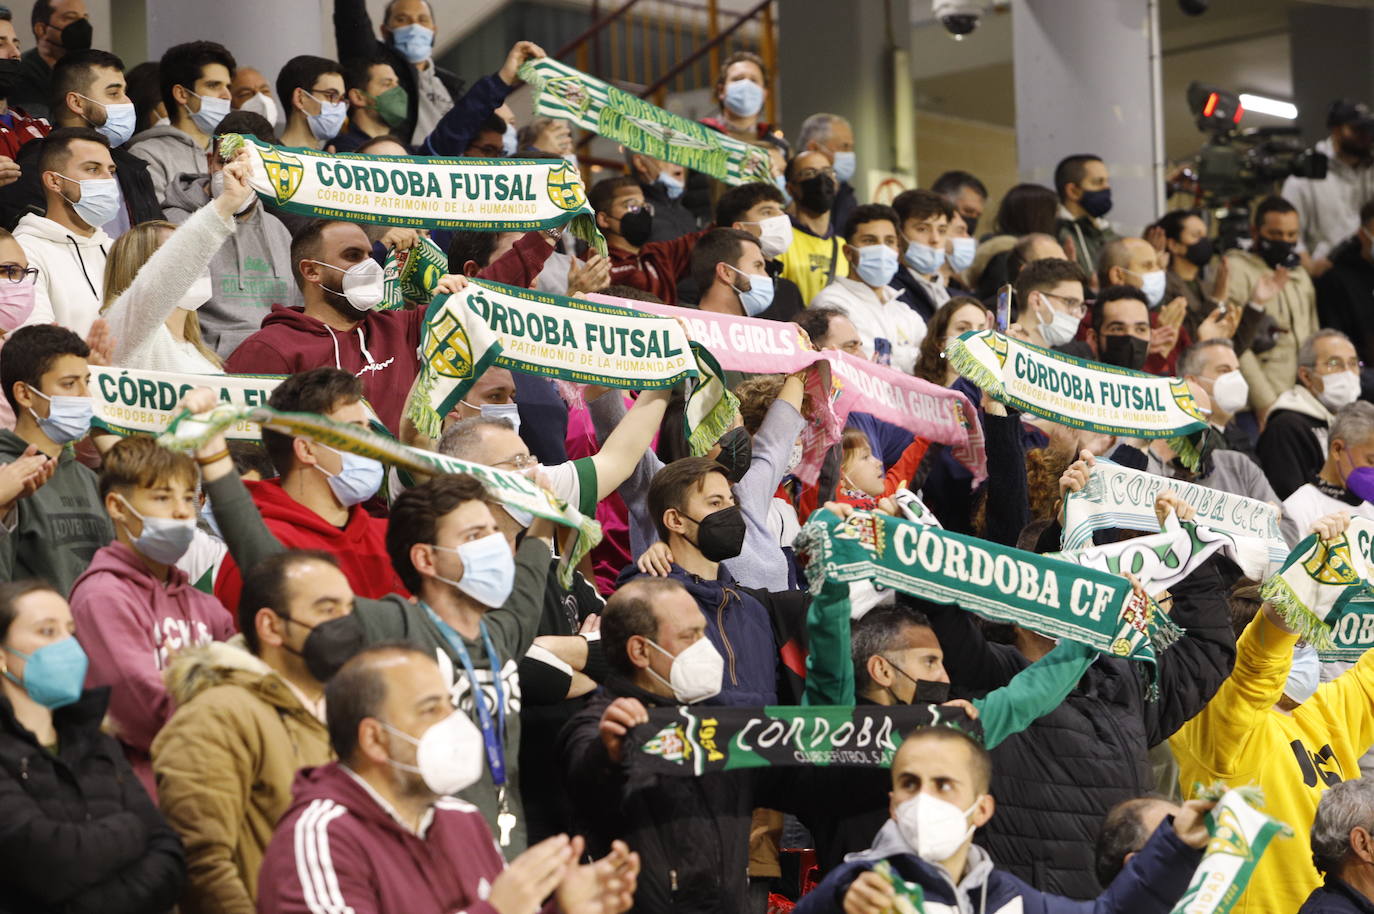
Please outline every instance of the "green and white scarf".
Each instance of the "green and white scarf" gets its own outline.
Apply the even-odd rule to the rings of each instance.
[[[1218,800],[1217,805],[1207,813],[1205,821],[1210,835],[1204,854],[1184,894],[1170,914],[1227,914],[1243,893],[1262,855],[1274,837],[1293,837],[1292,827],[1261,812],[1258,807],[1263,805],[1263,796],[1258,787],[1242,787],[1230,789],[1217,785],[1199,792],[1205,798]]]
[[[472,280],[458,295],[437,297],[428,308],[420,346],[421,376],[407,413],[421,432],[435,438],[443,418],[466,394],[474,382],[492,365],[571,382],[637,390],[672,387],[686,378],[697,382],[687,401],[687,432],[694,453],[704,453],[727,430],[739,403],[722,382],[718,364],[705,348],[690,341],[678,322],[613,305],[586,301]]]
[[[384,300],[377,310],[400,310],[408,304],[428,305],[439,280],[449,272],[447,255],[436,243],[426,236],[422,236],[413,247],[403,251],[390,250],[384,265]]]
[[[404,445],[391,438],[348,423],[341,423],[316,414],[283,412],[266,407],[221,406],[196,416],[182,410],[159,437],[158,444],[175,450],[190,451],[237,424],[248,421],[289,435],[307,437],[332,448],[369,457],[409,472],[430,475],[461,473],[477,477],[496,500],[579,532],[572,547],[560,561],[560,578],[566,587],[579,560],[602,539],[601,526],[522,474],[473,463]]]
[[[1374,521],[1357,516],[1343,535],[1325,542],[1313,533],[1297,544],[1279,571],[1264,584],[1260,593],[1279,613],[1287,624],[1316,648],[1322,659],[1356,661],[1374,645]]]
[[[1155,643],[1159,625],[1153,605],[1137,596],[1126,579],[1072,563],[881,514],[856,512],[844,520],[826,509],[815,511],[793,545],[807,560],[806,575],[814,594],[826,579],[842,582],[868,580],[936,603],[953,604],[986,618],[1014,623],[1051,637],[1074,640],[1108,655],[1155,662],[1155,649],[1168,643],[1167,635]]]
[[[552,229],[568,225],[573,235],[605,254],[605,242],[595,224],[579,173],[564,160],[449,158],[414,156],[380,156],[323,152],[309,148],[272,146],[252,138],[230,133],[221,139],[220,157],[230,160],[240,147],[249,150],[249,183],[261,198],[292,214],[406,228],[490,231],[526,231]]]
[[[767,150],[735,139],[699,123],[674,114],[553,59],[543,58],[524,63],[519,74],[535,91],[535,114],[563,119],[636,152],[701,172],[727,183],[772,182],[770,159]]]
[[[164,431],[179,412],[177,405],[183,396],[196,387],[210,387],[217,392],[221,401],[245,409],[266,405],[271,393],[285,376],[217,375],[182,373],[90,365],[90,385],[94,414],[91,425],[97,430],[123,436],[138,434],[158,434]],[[259,427],[251,422],[244,421],[225,428],[225,437],[238,440],[260,440]]]
[[[1288,549],[1279,529],[1278,512],[1274,505],[1219,490],[1124,467],[1099,457],[1084,489],[1064,496],[1062,546],[1066,551],[1083,549],[1090,545],[1095,530],[1114,529],[1154,532],[1160,528],[1154,507],[1158,495],[1170,489],[1196,510],[1194,522],[1210,531],[1206,536],[1228,536],[1232,541],[1227,551],[1249,578],[1264,580],[1271,563],[1275,568],[1287,557]]]
[[[982,741],[982,728],[958,707],[922,703],[898,706],[778,706],[754,707],[686,706],[649,708],[649,722],[632,728],[626,738],[625,754],[631,767],[647,773],[672,776],[691,776],[758,767],[849,767],[888,768],[904,735],[921,726],[951,726]]]
[[[1195,469],[1200,455],[1187,436],[1206,427],[1206,421],[1182,379],[1161,377],[1060,353],[989,330],[965,333],[947,349],[946,357],[955,370],[999,402],[1070,427],[1105,434],[1147,439],[1166,438],[1184,465]]]

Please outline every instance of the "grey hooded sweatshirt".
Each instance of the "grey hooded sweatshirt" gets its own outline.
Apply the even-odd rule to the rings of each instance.
[[[152,127],[137,134],[128,142],[128,152],[148,162],[148,169],[159,203],[166,206],[168,187],[175,177],[184,173],[206,173],[208,166],[206,148],[200,145],[187,133],[170,125]]]
[[[258,330],[275,303],[285,307],[303,305],[301,294],[293,279],[290,263],[290,236],[283,223],[255,202],[245,213],[238,215],[238,230],[226,240],[211,261],[212,296],[198,311],[204,341],[225,360],[243,340]],[[168,220],[179,225],[210,200],[210,176],[203,174],[180,174],[167,186],[165,212]]]

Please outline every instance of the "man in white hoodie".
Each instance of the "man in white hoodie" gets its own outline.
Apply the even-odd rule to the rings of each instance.
[[[99,226],[109,222],[121,202],[113,161],[106,137],[91,128],[68,127],[53,131],[46,140],[38,162],[47,215],[25,214],[13,233],[32,266],[38,268],[34,307],[26,325],[56,323],[86,338],[101,308],[106,257],[112,241]]]

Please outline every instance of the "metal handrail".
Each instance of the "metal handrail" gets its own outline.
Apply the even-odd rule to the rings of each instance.
[[[595,37],[608,26],[619,18],[637,4],[640,0],[627,0],[624,4],[604,18],[594,23],[575,38],[568,42],[552,56],[556,59],[561,59],[576,49],[580,45]]]
[[[680,61],[659,79],[639,93],[642,98],[647,97],[668,84],[672,79],[692,65],[704,55],[716,48],[747,22],[753,19],[770,6],[773,0],[763,0],[738,18],[735,22],[714,36],[707,42],[686,58]]]

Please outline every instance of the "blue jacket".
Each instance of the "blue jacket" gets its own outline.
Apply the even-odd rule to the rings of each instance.
[[[833,871],[795,907],[795,914],[841,914],[845,892],[860,874],[885,858],[904,879],[917,883],[924,889],[926,910],[943,910],[934,906],[943,905],[954,911],[998,914],[1168,914],[1183,895],[1203,852],[1183,844],[1174,831],[1170,820],[1166,820],[1105,892],[1093,901],[1078,901],[1038,891],[1014,876],[995,868],[985,851],[972,844],[964,877],[957,889],[944,869],[914,856],[891,819],[878,834],[872,850],[851,857],[849,862]]]
[[[1298,914],[1374,914],[1374,903],[1342,880],[1328,873],[1323,885],[1314,890],[1300,909]]]
[[[769,611],[760,601],[740,587],[724,565],[720,565],[717,579],[713,581],[701,578],[673,564],[669,576],[681,582],[696,601],[706,619],[706,635],[726,661],[721,693],[707,703],[729,706],[762,706],[776,704],[779,652]]]
[[[508,86],[495,75],[487,75],[478,80],[467,92],[455,100],[453,107],[442,117],[421,145],[418,152],[422,154],[445,157],[462,157],[484,122],[501,106],[514,87]]]

